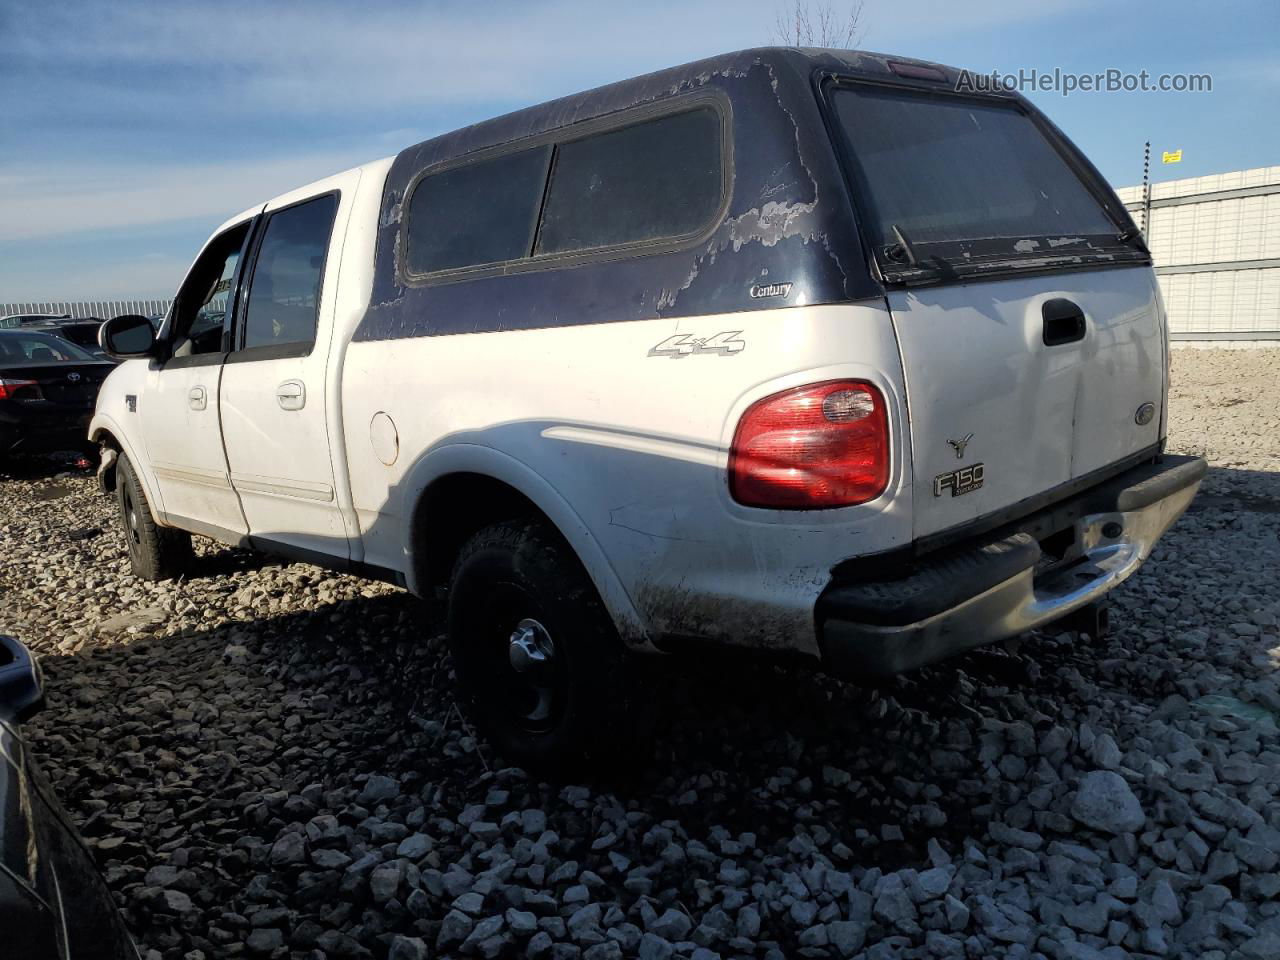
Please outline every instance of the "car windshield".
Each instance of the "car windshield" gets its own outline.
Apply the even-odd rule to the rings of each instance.
[[[98,359],[83,349],[61,338],[41,333],[0,330],[0,363],[77,362],[93,361]]]
[[[1082,248],[1124,249],[1122,230],[1032,118],[1013,103],[858,85],[833,91],[832,103],[838,126],[847,139],[864,227],[877,251],[902,245],[926,246],[925,255],[968,259],[972,257],[1034,258],[1066,253],[1079,256]]]

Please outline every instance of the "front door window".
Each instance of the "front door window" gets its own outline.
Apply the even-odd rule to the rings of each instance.
[[[224,349],[225,316],[229,306],[228,301],[249,226],[245,223],[226,231],[211,242],[190,272],[179,293],[173,311],[171,342],[173,357],[182,357],[221,353]]]

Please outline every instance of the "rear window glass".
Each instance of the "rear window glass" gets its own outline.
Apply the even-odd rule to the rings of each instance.
[[[832,101],[836,117],[852,151],[862,214],[872,242],[880,246],[895,242],[895,226],[911,244],[958,240],[1052,238],[1117,234],[1118,227],[1031,118],[1012,104],[984,103],[953,97],[863,87],[835,90]],[[1009,247],[1011,253],[1049,253],[1057,244],[1046,242]]]
[[[705,108],[648,121],[563,144],[558,148],[536,252],[547,254],[623,245],[688,235],[703,229],[720,205],[722,188],[721,125],[718,112]]]
[[[244,348],[314,343],[322,274],[337,207],[337,196],[330,194],[281,210],[270,215],[254,265],[245,315]]]
[[[452,168],[423,178],[413,192],[410,202],[407,253],[407,271],[414,275],[527,257],[532,246],[552,147],[547,145]]]
[[[15,363],[72,362],[85,362],[97,359],[91,354],[70,342],[55,336],[29,333],[0,333],[0,361]]]

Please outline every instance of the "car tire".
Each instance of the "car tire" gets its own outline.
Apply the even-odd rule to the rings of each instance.
[[[630,702],[639,691],[635,682],[623,682],[624,653],[619,637],[591,581],[571,548],[554,529],[539,521],[514,521],[491,526],[475,534],[462,548],[454,566],[448,600],[449,643],[463,703],[481,731],[501,755],[533,770],[569,773],[588,766],[603,770],[622,757],[633,759],[635,729],[626,723]]]
[[[193,556],[191,536],[186,531],[159,526],[154,519],[144,490],[127,456],[121,452],[116,467],[116,491],[131,567],[134,574],[142,579],[156,581],[174,578],[186,572]]]

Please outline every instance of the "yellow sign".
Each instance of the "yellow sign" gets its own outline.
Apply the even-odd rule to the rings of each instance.
[[[1162,152],[1162,163],[1167,164],[1178,163],[1182,161],[1182,150],[1180,147],[1178,150],[1172,151],[1166,151]]]

